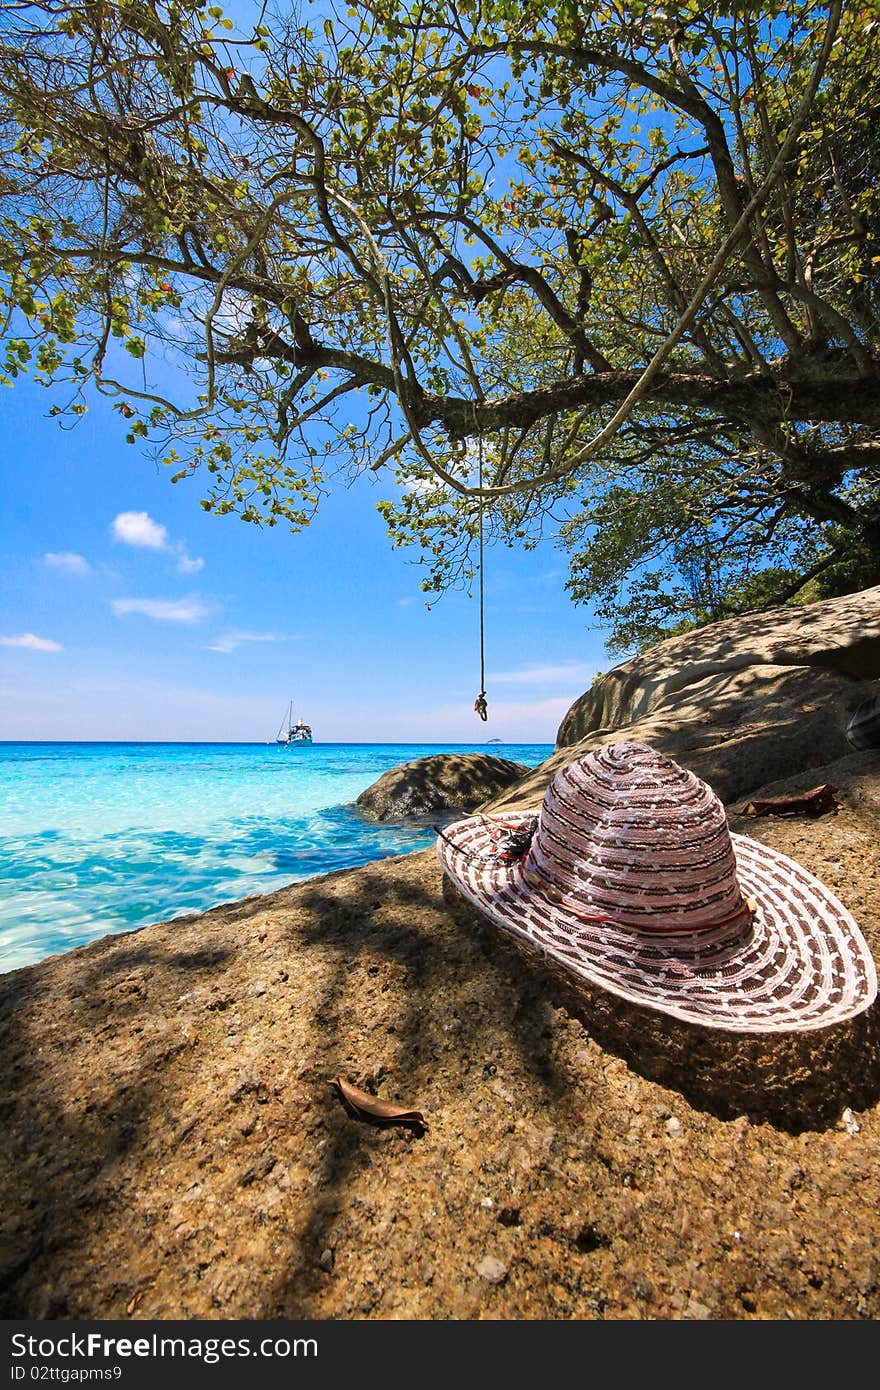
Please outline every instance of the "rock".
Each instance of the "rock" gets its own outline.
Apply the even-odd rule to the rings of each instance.
[[[726,804],[754,791],[759,785],[833,762],[853,752],[846,733],[855,710],[876,691],[876,679],[880,674],[880,586],[862,593],[801,608],[789,608],[728,620],[670,640],[616,668],[572,706],[560,725],[556,754],[520,782],[512,799],[507,793],[495,799],[490,809],[539,803],[551,777],[560,766],[602,744],[623,741],[646,743],[674,758],[709,783]]]
[[[321,1253],[318,1263],[320,1268],[325,1272],[332,1272],[335,1260],[333,1249],[325,1248]]]
[[[390,821],[422,817],[439,812],[458,811],[466,813],[511,787],[531,770],[526,766],[486,754],[441,754],[414,760],[389,771],[358,796],[355,804],[360,812],[371,820]]]
[[[508,1269],[500,1260],[492,1256],[485,1256],[477,1267],[477,1274],[483,1279],[492,1284],[502,1284],[508,1276]]]
[[[562,721],[557,735],[556,748],[571,746],[597,730],[617,730],[649,715],[663,706],[679,705],[682,691],[702,684],[713,677],[727,677],[751,667],[808,667],[829,670],[853,682],[880,678],[880,586],[862,592],[800,607],[785,607],[729,619],[667,640],[615,668],[575,702]]]

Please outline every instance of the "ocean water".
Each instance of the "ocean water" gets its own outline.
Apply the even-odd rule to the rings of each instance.
[[[417,745],[315,744],[305,747],[241,744],[0,743],[0,973],[106,935],[211,907],[326,872],[425,847],[436,839],[430,827],[376,825],[363,820],[352,805],[357,795],[385,771],[411,759],[439,752],[489,752],[533,767],[551,754],[551,745]]]

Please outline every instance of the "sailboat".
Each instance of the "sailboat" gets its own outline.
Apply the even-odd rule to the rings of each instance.
[[[312,744],[312,730],[310,726],[300,719],[294,720],[293,704],[291,700],[275,739],[275,743],[287,746],[294,745]]]

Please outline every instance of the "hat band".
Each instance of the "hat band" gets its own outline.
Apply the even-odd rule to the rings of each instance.
[[[562,907],[574,918],[586,923],[610,925],[627,932],[640,931],[646,936],[659,937],[703,936],[730,925],[747,916],[749,920],[757,914],[758,906],[756,899],[741,897],[737,910],[724,918],[702,926],[681,925],[672,927],[634,926],[607,915],[585,913],[558,889],[547,876],[535,869],[527,869],[524,864],[521,871],[526,884],[540,892],[553,905]]]

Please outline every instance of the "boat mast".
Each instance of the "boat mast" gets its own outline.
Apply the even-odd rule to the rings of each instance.
[[[291,726],[292,714],[292,701],[291,700],[275,739],[280,742],[282,734],[286,732],[289,736]],[[285,729],[285,722],[288,727]]]

